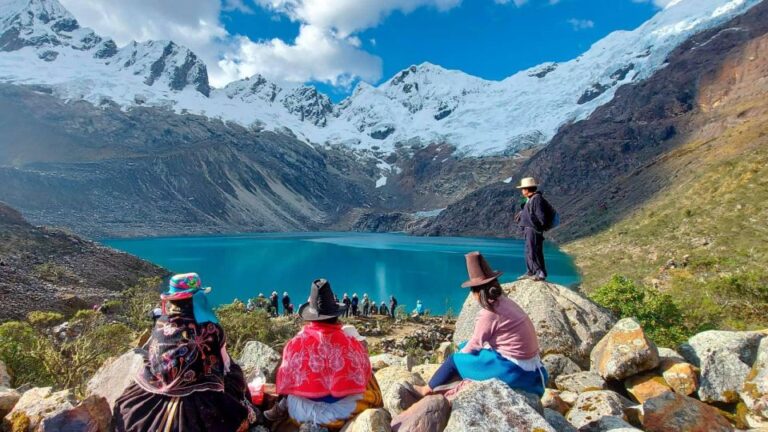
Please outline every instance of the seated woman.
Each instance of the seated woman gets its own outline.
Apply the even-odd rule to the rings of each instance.
[[[301,306],[298,313],[306,323],[299,333],[286,344],[276,381],[277,393],[285,395],[288,414],[295,424],[310,423],[323,426],[333,431],[341,429],[346,421],[366,409],[382,407],[383,403],[380,389],[373,375],[367,350],[355,336],[356,332],[346,332],[337,318],[346,312],[346,305],[337,303],[329,283],[322,278],[313,282],[309,302]]]
[[[497,378],[513,388],[536,394],[543,395],[548,375],[540,359],[538,341],[533,323],[521,307],[503,294],[498,278],[503,273],[492,270],[479,251],[466,255],[467,266],[470,279],[461,285],[465,288],[470,288],[474,298],[482,307],[477,316],[473,334],[470,340],[460,346],[460,351],[447,359],[435,373],[427,386],[415,386],[417,391],[423,395],[431,393],[433,389],[458,379],[467,379],[479,381]]]
[[[133,432],[246,431],[257,418],[249,402],[250,396],[241,368],[230,360],[226,350],[226,336],[206,298],[209,288],[203,289],[199,276],[194,273],[172,276],[169,290],[162,294],[162,314],[156,322],[150,339],[144,368],[116,402],[114,410],[115,430]]]

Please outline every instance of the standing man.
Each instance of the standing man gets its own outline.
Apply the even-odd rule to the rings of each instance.
[[[533,177],[522,178],[519,186],[517,186],[525,200],[521,210],[516,217],[519,226],[523,232],[525,240],[525,255],[527,272],[517,279],[531,279],[535,281],[543,281],[547,278],[547,274],[543,252],[544,232],[551,227],[553,215],[549,214],[554,212],[550,204],[546,201],[538,190],[538,183]]]
[[[279,305],[278,297],[278,293],[275,291],[273,291],[270,297],[270,312],[271,316],[276,317],[278,316],[278,303]]]
[[[291,314],[292,312],[289,311],[291,304],[290,298],[287,292],[284,292],[282,298],[282,302],[284,313],[286,316]]]
[[[394,318],[396,317],[395,312],[398,304],[397,300],[394,296],[390,296],[390,313],[392,318]]]

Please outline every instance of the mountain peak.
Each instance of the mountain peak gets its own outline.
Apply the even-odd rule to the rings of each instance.
[[[102,39],[89,29],[81,28],[74,16],[56,0],[0,0],[0,51],[15,51],[29,46],[37,48],[53,48],[61,46],[68,46],[80,50],[88,50],[101,43]]]

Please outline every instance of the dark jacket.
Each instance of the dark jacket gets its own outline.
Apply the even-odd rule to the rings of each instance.
[[[546,217],[543,202],[545,200],[540,192],[536,192],[532,197],[530,197],[523,207],[520,215],[518,224],[520,228],[532,228],[538,232],[543,232],[544,224]]]

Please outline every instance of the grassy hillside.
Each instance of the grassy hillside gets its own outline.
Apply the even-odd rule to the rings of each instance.
[[[701,80],[697,100],[698,107],[677,147],[618,180],[605,205],[584,216],[588,219],[612,219],[611,212],[621,213],[614,224],[593,235],[564,244],[565,250],[574,256],[583,273],[585,291],[589,292],[607,283],[613,274],[623,275],[643,285],[658,288],[661,292],[670,294],[683,311],[687,324],[693,328],[711,327],[739,329],[768,327],[768,58],[768,38],[763,37],[751,43],[728,60],[718,72]],[[623,205],[627,198],[637,194],[633,189],[663,182],[660,192],[628,211]]]

